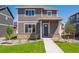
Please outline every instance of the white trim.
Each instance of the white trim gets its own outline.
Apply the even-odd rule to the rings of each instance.
[[[38,23],[38,21],[18,21],[18,23]]]
[[[50,34],[50,20],[49,23],[49,33],[47,34]]]
[[[62,34],[61,29],[61,21],[59,21],[59,34],[61,39],[61,32]]]
[[[25,26],[26,24],[24,22],[24,34],[25,32]]]
[[[5,26],[14,26],[12,25],[4,24],[0,24],[0,25]]]
[[[43,23],[43,35],[44,33],[44,24],[48,24],[48,35],[50,32],[50,24],[48,23]]]
[[[25,16],[30,17],[36,16],[36,10],[34,9],[25,9]],[[34,10],[34,15],[30,16],[28,15],[26,15],[26,10]]]
[[[42,40],[42,21],[40,21],[40,37]]]
[[[8,18],[9,17],[5,15],[0,13],[1,16],[4,16],[5,19],[3,20],[7,20]]]
[[[48,12],[51,12],[52,14],[49,16],[53,16],[51,15],[53,14],[52,11],[47,11],[47,17],[48,15],[49,17]]]
[[[41,18],[43,16],[43,12],[41,8]]]
[[[17,35],[18,33],[18,8],[17,10]]]
[[[7,15],[5,19],[8,20],[8,19]]]
[[[36,23],[35,26],[35,35],[36,33],[36,29],[37,31],[36,27]]]
[[[1,13],[0,14],[4,16],[12,19],[11,17],[5,14]]]
[[[24,34],[25,32],[25,26],[26,24],[31,25],[35,25],[35,34],[36,32],[36,24],[26,23],[24,23]],[[32,31],[31,32],[32,34]]]

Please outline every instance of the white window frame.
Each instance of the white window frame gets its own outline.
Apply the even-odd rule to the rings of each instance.
[[[8,18],[9,17],[5,16],[5,19],[8,20]]]
[[[52,11],[47,11],[47,16],[52,16],[52,14],[53,16]],[[51,12],[51,15],[48,15],[48,12]]]
[[[4,14],[0,14],[1,15],[5,17],[5,20],[9,19],[8,18],[8,16]]]
[[[32,25],[30,26],[35,25],[35,32],[32,32],[32,27],[31,29],[31,33],[36,33],[36,24],[29,24],[25,23],[24,26],[24,33],[26,33],[25,30],[25,25]],[[28,31],[27,33],[29,33]]]
[[[6,18],[10,18],[13,19],[11,17],[5,14],[1,13],[0,14],[1,15],[8,17]]]
[[[30,17],[33,16],[37,15],[36,14],[36,13],[35,9],[25,9],[25,15]],[[26,15],[26,10],[33,10],[34,11],[34,15],[29,16],[30,15]]]

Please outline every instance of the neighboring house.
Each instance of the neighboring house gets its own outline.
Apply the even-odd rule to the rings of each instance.
[[[76,34],[79,34],[79,12],[78,12],[74,14],[69,17],[71,24],[72,22],[75,26],[76,24]]]
[[[17,25],[18,35],[21,34],[22,35],[23,34],[27,35],[26,34],[30,33],[30,35],[37,34],[41,35],[40,36],[40,38],[52,38],[56,37],[56,34],[59,39],[58,35],[61,35],[61,27],[60,22],[61,24],[61,19],[58,15],[57,13],[57,9],[53,8],[48,8],[44,6],[32,5],[33,6],[29,5],[27,6],[20,6],[16,8],[17,10]]]
[[[7,7],[9,6],[1,5],[0,6],[0,37],[4,37],[6,34],[6,28],[9,26],[13,26],[13,18],[14,18],[9,8]]]

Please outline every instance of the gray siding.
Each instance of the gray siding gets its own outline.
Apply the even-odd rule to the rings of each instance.
[[[6,16],[0,14],[0,24],[2,24],[13,25],[13,19],[9,17],[8,16],[6,20]]]
[[[4,26],[0,25],[0,37],[4,37],[6,34],[6,30],[7,26]]]
[[[25,34],[24,31],[25,33],[24,29],[25,31],[24,26],[25,28],[24,24],[25,23],[18,23],[18,34]],[[40,34],[40,23],[37,23],[36,26],[36,33],[39,34]]]
[[[35,16],[26,16],[25,12],[25,8],[19,8],[18,11],[18,21],[22,21],[20,22],[18,22],[18,34],[25,34],[24,31],[25,30],[24,27],[24,23],[27,23],[25,22],[21,22],[24,21],[32,21],[30,22],[39,20],[38,23],[36,25],[36,33],[39,34],[40,34],[40,22],[39,21],[42,21],[42,23],[46,23],[50,22],[50,30],[49,37],[53,37],[54,34],[58,34],[58,25],[59,25],[58,21],[59,23],[58,19],[60,18],[54,19],[53,20],[53,16],[57,17],[57,10],[51,10],[53,15],[51,16],[47,16],[47,11],[49,10],[45,10],[42,8],[34,8],[36,12],[34,13],[36,13]],[[43,19],[44,18],[42,17],[47,17],[49,19]],[[51,17],[52,20],[50,20]],[[31,9],[33,8],[28,8]],[[27,7],[26,9],[28,9]],[[41,19],[39,18],[43,18]],[[41,15],[41,13],[42,13],[42,14]],[[57,21],[54,21],[55,20]]]
[[[35,20],[33,21],[38,20],[42,17],[48,17],[47,14],[47,10],[45,10],[38,8],[39,9],[35,9],[35,16],[26,16],[25,11],[27,9],[18,9],[18,21],[30,21]],[[52,14],[54,15],[50,16],[49,17],[49,18],[53,16],[55,16],[56,18],[57,14],[56,16],[57,11],[53,10],[52,9]],[[42,16],[41,14],[42,12]]]
[[[58,24],[59,26],[58,21],[50,21],[50,33],[53,34],[58,34]]]
[[[18,23],[18,34],[25,34],[24,31],[24,23]]]
[[[40,9],[36,9],[36,13],[35,16],[29,16],[31,17],[27,16],[26,17],[25,10],[26,9],[19,9],[18,12],[18,20],[21,21],[28,21],[35,20],[33,21],[38,20],[40,19],[37,19],[41,17],[40,12],[41,14]]]
[[[1,13],[5,14],[11,17],[12,18],[12,16],[10,14],[10,13],[7,8],[2,9],[4,10],[0,10],[0,14]]]
[[[11,15],[10,14],[10,13],[7,8],[4,8],[0,10],[0,37],[2,37],[6,35],[6,29],[8,26],[9,25],[13,25],[13,19]],[[7,20],[6,18],[7,16]],[[5,25],[2,25],[3,24]]]

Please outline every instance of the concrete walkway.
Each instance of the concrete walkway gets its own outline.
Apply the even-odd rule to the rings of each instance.
[[[44,43],[45,47],[46,53],[64,53],[53,41],[51,38],[43,38]]]

